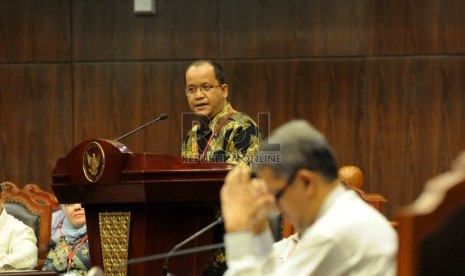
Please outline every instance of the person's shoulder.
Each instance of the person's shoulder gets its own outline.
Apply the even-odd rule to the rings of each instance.
[[[248,115],[245,113],[238,111],[237,111],[233,113],[230,118],[230,122],[239,126],[248,126],[257,127],[257,125],[253,119]]]
[[[6,222],[10,230],[11,234],[17,237],[24,237],[28,236],[29,237],[34,238],[36,237],[34,231],[34,229],[27,225],[25,223],[18,219],[13,216],[14,215],[7,214],[7,218]]]
[[[16,230],[22,230],[30,227],[28,226],[22,221],[18,219],[12,215],[10,214],[6,214],[7,220],[6,220],[8,225],[9,225]]]
[[[332,230],[324,230],[335,235],[348,234],[352,232],[356,234],[366,230],[367,228],[372,229],[376,232],[374,236],[388,232],[392,232],[393,229],[386,217],[377,210],[364,201],[353,191],[347,190],[338,197],[334,203],[330,206],[325,214],[316,221],[315,226],[328,229],[329,228]],[[347,229],[351,229],[354,231],[347,231]]]
[[[231,116],[232,119],[240,121],[250,121],[254,122],[252,118],[247,114],[243,112],[239,111],[236,110]]]

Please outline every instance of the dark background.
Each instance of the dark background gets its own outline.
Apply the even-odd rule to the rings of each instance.
[[[189,111],[184,94],[184,68],[190,61],[203,58],[218,60],[224,65],[230,90],[229,98],[234,108],[247,113],[258,121],[259,113],[269,113],[270,131],[293,118],[306,118],[323,132],[334,147],[341,165],[359,165],[365,174],[365,191],[382,193],[388,200],[386,211],[388,217],[394,217],[397,208],[410,202],[417,197],[427,179],[447,169],[452,161],[464,147],[465,89],[465,16],[465,1],[415,0],[156,0],[157,14],[152,16],[134,15],[132,0],[0,0],[0,181],[9,180],[21,186],[33,182],[50,191],[51,173],[57,158],[65,156],[75,145],[90,138],[115,138],[165,112],[169,114],[169,118],[122,141],[134,151],[179,155],[183,132],[182,113]],[[260,120],[261,128],[268,128],[266,121]]]

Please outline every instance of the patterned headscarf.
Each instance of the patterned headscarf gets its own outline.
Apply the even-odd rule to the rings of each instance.
[[[87,228],[85,223],[82,227],[78,228],[72,225],[66,214],[66,205],[62,204],[61,206],[63,211],[64,211],[65,215],[63,222],[62,229],[62,233],[65,238],[66,242],[70,243],[78,239],[79,239],[87,233]]]

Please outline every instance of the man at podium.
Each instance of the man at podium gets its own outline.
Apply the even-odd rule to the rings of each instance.
[[[235,164],[250,165],[258,151],[258,147],[263,137],[256,124],[249,116],[241,112],[235,110],[227,100],[229,91],[228,86],[225,82],[225,75],[222,66],[216,62],[205,60],[199,60],[190,64],[187,68],[185,74],[186,94],[188,103],[191,109],[199,123],[192,127],[188,133],[183,143],[182,150],[182,157],[189,160],[194,160],[220,162]]]
[[[188,66],[185,73],[186,94],[188,103],[191,109],[199,123],[192,127],[188,133],[182,147],[182,157],[186,160],[195,160],[217,162],[244,165],[250,165],[258,152],[258,146],[264,138],[256,124],[248,115],[235,110],[227,100],[229,90],[225,80],[225,76],[222,66],[216,62],[205,60],[198,60]],[[224,249],[218,249],[213,252],[211,260],[203,274],[208,275],[222,275],[226,269],[226,262]],[[223,224],[215,229],[214,242],[220,242],[224,233]]]

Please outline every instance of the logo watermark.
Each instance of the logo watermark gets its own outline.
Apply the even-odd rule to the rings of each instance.
[[[199,152],[189,152],[195,156],[190,157],[182,156],[182,163],[216,162],[226,163],[230,160],[241,160],[241,162],[249,164],[256,163],[281,163],[282,156],[281,153],[281,145],[277,144],[271,144],[267,140],[270,135],[270,112],[259,112],[257,115],[257,128],[253,128],[253,132],[250,132],[250,129],[242,128],[232,136],[228,137],[220,137],[216,132],[214,135],[208,127],[212,120],[207,116],[190,112],[184,112],[182,115],[182,141],[185,142],[188,138],[188,134],[194,127],[198,130],[203,126],[206,135],[196,135],[189,139],[198,139],[194,142],[198,145],[204,145],[208,144],[212,134],[214,139],[218,138],[223,139],[222,145],[239,145],[244,142],[252,136],[258,137],[263,134],[264,139],[263,143],[267,143],[267,151],[260,151],[260,146],[258,147],[256,155],[244,154],[240,151],[226,152],[223,150],[211,152],[207,150],[203,156],[202,161],[198,156]],[[245,113],[237,112],[243,114],[240,116],[249,117]]]

